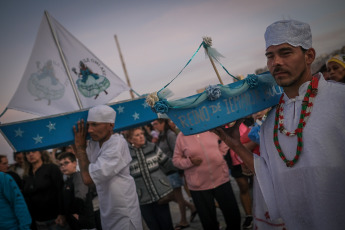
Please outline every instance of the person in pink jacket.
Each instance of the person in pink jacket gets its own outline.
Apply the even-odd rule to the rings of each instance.
[[[228,167],[223,156],[227,152],[228,148],[214,133],[208,132],[187,136],[180,132],[177,138],[173,158],[173,164],[177,167],[184,170],[186,181],[191,192],[192,198],[198,212],[203,228],[209,230],[219,230],[219,224],[217,220],[216,209],[214,199],[217,201],[222,212],[228,229],[241,229],[241,219],[239,209],[230,182]]]

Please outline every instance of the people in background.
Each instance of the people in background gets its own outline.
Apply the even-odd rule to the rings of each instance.
[[[172,199],[178,203],[179,207],[180,215],[181,217],[179,222],[174,229],[180,229],[188,227],[189,225],[186,215],[186,209],[187,207],[191,210],[190,219],[189,221],[193,221],[197,213],[194,205],[183,197],[182,190],[183,185],[184,187],[183,171],[181,170],[180,172],[176,170],[176,171],[169,174],[168,177],[169,181],[173,188],[173,195]],[[153,127],[159,132],[158,140],[157,144],[162,151],[167,154],[167,155],[171,160],[173,157],[177,135],[171,128],[169,124],[169,119],[160,118],[152,122]]]
[[[22,190],[22,185],[23,187],[22,180],[18,174],[16,172],[12,171],[9,170],[10,166],[9,167],[8,159],[6,155],[0,155],[0,172],[3,172],[11,176],[15,181],[18,187]]]
[[[14,151],[13,156],[15,163],[11,165],[10,166],[9,170],[14,172],[18,174],[22,180],[23,177],[24,169],[23,170],[24,158],[24,153],[22,152],[15,152]]]
[[[22,194],[19,188],[13,178],[3,172],[0,172],[0,208],[1,212],[0,223],[0,229],[14,229],[29,230],[31,223],[31,217],[24,199]]]
[[[99,211],[94,211],[94,209],[92,201],[97,194],[95,187],[89,187],[84,184],[81,177],[80,172],[77,171],[77,163],[76,158],[74,154],[70,152],[64,152],[60,154],[58,159],[60,168],[63,174],[68,177],[64,183],[63,194],[63,203],[64,213],[66,217],[67,222],[72,229],[101,229]],[[96,226],[98,222],[99,226]]]
[[[141,213],[147,225],[150,230],[173,230],[173,225],[170,211],[169,204],[159,204],[158,201],[173,191],[163,170],[165,167],[167,171],[173,166],[170,158],[157,147],[154,143],[146,141],[143,129],[138,127],[127,131],[127,138],[132,159],[130,166],[130,172],[134,179],[136,184],[137,193],[139,198]]]
[[[23,194],[29,209],[33,222],[33,229],[52,229],[50,228],[63,229],[67,225],[63,215],[62,202],[63,179],[62,174],[57,165],[53,163],[47,151],[41,150],[43,151],[31,151],[25,153],[24,163],[23,186]]]
[[[345,83],[345,54],[339,54],[334,56],[327,61],[327,67],[329,74],[329,79],[339,82]]]
[[[227,226],[226,229],[241,229],[241,218],[239,209],[230,182],[229,169],[223,157],[229,149],[225,143],[220,141],[219,137],[213,133],[209,132],[205,132],[193,135],[185,136],[181,131],[177,138],[173,158],[173,162],[176,167],[184,170],[185,177],[189,188],[204,230],[213,229],[219,229],[219,223],[217,219],[216,208],[214,200],[217,201],[222,212]]]

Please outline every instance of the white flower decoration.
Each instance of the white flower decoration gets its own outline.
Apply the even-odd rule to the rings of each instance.
[[[212,45],[212,38],[210,37],[205,37],[207,36],[203,37],[203,41],[207,46],[211,47]]]
[[[157,92],[156,92],[149,94],[146,98],[146,103],[151,107],[153,107],[158,100],[159,102],[159,99],[157,95]]]

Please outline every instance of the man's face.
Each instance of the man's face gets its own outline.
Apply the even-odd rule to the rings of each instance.
[[[88,127],[88,132],[93,141],[97,141],[101,143],[109,139],[112,134],[112,131],[114,127],[114,124],[110,123],[93,122],[89,122],[87,123]]]
[[[41,157],[41,153],[38,151],[30,151],[32,152],[27,152],[26,154],[26,158],[28,162],[32,164],[42,161]]]
[[[2,157],[0,160],[0,172],[7,172],[9,168],[8,160],[7,157]]]
[[[278,85],[282,87],[288,87],[293,86],[299,83],[302,79],[307,70],[307,63],[306,59],[307,59],[305,54],[300,47],[295,47],[285,43],[280,45],[273,45],[267,48],[266,53],[267,61],[267,65],[270,72],[275,79]]]
[[[15,156],[15,160],[19,165],[23,166],[24,158],[24,154],[22,153],[17,153]]]
[[[72,162],[69,158],[64,158],[59,161],[59,164],[61,172],[65,175],[70,175],[76,172],[77,161],[76,163],[76,161]]]
[[[151,123],[154,129],[159,132],[163,132],[165,127],[164,128],[165,124],[164,122],[161,123],[157,120],[156,120]]]

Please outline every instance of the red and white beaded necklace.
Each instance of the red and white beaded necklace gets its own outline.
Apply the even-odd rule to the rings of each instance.
[[[315,97],[317,93],[318,83],[319,79],[314,76],[308,86],[307,91],[305,95],[302,104],[302,108],[299,123],[297,127],[294,131],[287,131],[284,126],[283,121],[284,123],[283,106],[286,103],[283,99],[284,94],[281,96],[279,104],[277,105],[276,112],[273,137],[274,143],[281,159],[286,163],[287,167],[293,167],[299,159],[303,145],[303,130],[310,115],[314,104]],[[296,154],[293,160],[287,160],[283,152],[279,143],[278,136],[278,124],[279,126],[279,131],[287,136],[292,136],[297,135],[297,142],[298,140]]]

